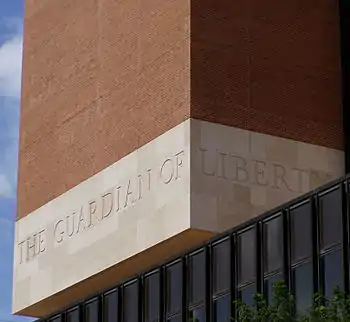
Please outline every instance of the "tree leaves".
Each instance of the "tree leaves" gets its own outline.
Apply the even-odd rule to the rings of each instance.
[[[306,315],[298,315],[296,312],[295,301],[294,297],[283,282],[274,283],[274,291],[273,298],[270,304],[267,304],[266,300],[263,295],[257,293],[254,297],[254,303],[253,307],[249,306],[245,303],[241,301],[236,301],[236,318],[231,319],[234,321],[245,322],[331,322],[341,322],[350,321],[350,297],[339,289],[335,290],[331,299],[328,299],[319,294],[314,294],[313,304]]]

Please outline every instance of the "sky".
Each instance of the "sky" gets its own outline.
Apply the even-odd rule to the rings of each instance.
[[[14,220],[16,212],[16,194],[17,172],[19,120],[20,102],[21,72],[22,50],[23,4],[23,0],[0,0],[0,322],[9,322],[30,321],[33,319],[11,316],[12,284],[12,278],[14,226]]]

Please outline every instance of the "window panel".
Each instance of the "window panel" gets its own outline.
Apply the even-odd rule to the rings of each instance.
[[[238,279],[239,285],[252,280],[255,280],[256,276],[256,230],[257,229],[253,228],[239,235],[238,236]]]
[[[145,302],[145,321],[149,322],[158,320],[160,316],[160,296],[159,273],[157,272],[145,278],[144,300]]]
[[[342,250],[338,250],[323,256],[322,260],[322,264],[324,273],[324,291],[326,297],[332,297],[334,290],[338,287],[343,288],[343,271],[342,264],[343,266],[342,257]]]
[[[167,322],[182,322],[182,318],[180,314],[177,315],[167,319]]]
[[[335,190],[320,197],[320,211],[321,233],[321,248],[324,249],[341,242],[342,232],[342,207],[341,188]]]
[[[167,267],[166,271],[167,287],[167,295],[166,293],[167,301],[167,314],[173,313],[181,309],[182,297],[182,261]]]
[[[51,317],[53,318],[48,319],[48,322],[61,322],[63,321],[62,316],[63,315],[58,315],[60,316]]]
[[[313,266],[311,262],[310,262],[294,268],[292,273],[293,279],[293,289],[295,297],[295,301],[296,309],[299,314],[306,314],[308,310],[311,306],[313,301]]]
[[[197,308],[190,311],[189,314],[189,321],[194,322],[205,322],[205,310],[204,306]]]
[[[267,273],[281,268],[283,261],[283,236],[282,215],[268,222],[264,223],[264,260],[264,271]]]
[[[214,303],[214,322],[227,322],[231,321],[230,306],[230,295],[226,295],[215,300]]]
[[[104,296],[103,303],[103,321],[106,322],[117,322],[119,304],[118,303],[118,295],[117,291],[112,291],[114,292],[109,293]]]
[[[124,287],[123,300],[123,322],[137,322],[138,320],[139,307],[138,302],[138,284],[139,283],[135,282],[131,284]]]
[[[292,264],[304,258],[310,257],[312,254],[312,224],[311,207],[310,203],[306,203],[296,208],[291,210],[290,214],[291,222],[291,232]]]
[[[84,322],[98,322],[99,320],[99,304],[97,299],[88,303],[84,306]]]
[[[79,318],[80,314],[79,313],[79,309],[77,308],[74,309],[67,312],[67,319],[66,317],[67,322],[79,322]]]
[[[240,299],[248,305],[252,307],[253,307],[254,303],[254,296],[257,290],[256,287],[255,283],[253,283],[239,290],[238,294]]]
[[[206,263],[204,250],[199,253],[189,257],[189,296],[189,302],[192,304],[204,300],[205,294],[205,282]]]
[[[213,294],[217,294],[229,289],[230,285],[230,263],[231,259],[230,252],[230,240],[225,241],[212,247],[212,252],[213,282]]]
[[[265,280],[266,299],[267,303],[271,303],[271,302],[273,299],[274,293],[274,289],[275,283],[282,281],[283,281],[282,276],[280,273],[276,275],[274,275]]]

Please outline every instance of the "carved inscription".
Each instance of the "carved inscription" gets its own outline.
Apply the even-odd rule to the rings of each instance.
[[[220,179],[227,180],[242,184],[250,184],[277,189],[285,189],[295,193],[304,193],[331,180],[333,176],[329,173],[323,172],[319,172],[308,169],[302,169],[295,167],[287,167],[281,164],[270,162],[263,160],[249,159],[235,154],[216,150],[216,151],[199,148],[200,158],[200,170],[203,175],[215,177]]]
[[[184,165],[185,151],[180,151],[161,162],[158,168],[154,169],[148,169],[134,176],[102,193],[94,199],[90,200],[74,209],[69,213],[65,214],[59,219],[55,221],[52,227],[48,227],[30,236],[18,244],[19,250],[19,261],[21,264],[32,260],[47,250],[46,239],[48,232],[53,234],[53,243],[59,244],[85,231],[93,228],[103,221],[112,216],[126,210],[139,202],[156,189],[161,189],[182,177],[181,171]]]
[[[43,229],[29,236],[23,240],[19,243],[18,242],[19,252],[19,260],[21,264],[25,262],[28,262],[32,260],[38,256],[46,250],[45,243],[46,243],[45,239],[45,235],[46,229]]]

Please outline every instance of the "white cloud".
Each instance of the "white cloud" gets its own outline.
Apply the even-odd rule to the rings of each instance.
[[[21,80],[22,56],[23,41],[22,34],[16,33],[9,39],[4,42],[0,47],[0,96],[13,97],[20,98]]]
[[[14,193],[13,190],[13,189],[8,179],[8,177],[3,174],[0,173],[0,198],[8,198],[12,197]]]
[[[22,56],[22,30],[20,20],[6,18],[8,19],[0,21],[0,24],[5,27],[6,32],[0,35],[0,114],[0,198],[14,198],[16,190],[17,170],[18,134],[18,125],[20,98],[21,82]]]

